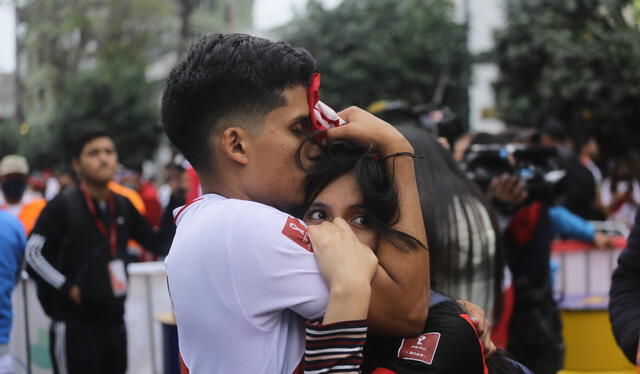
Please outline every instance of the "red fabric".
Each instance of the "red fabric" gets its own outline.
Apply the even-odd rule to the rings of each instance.
[[[371,373],[374,374],[397,374],[397,373],[393,371],[386,368],[381,368],[381,367],[376,369]]]
[[[304,357],[292,374],[304,374],[303,365],[304,361]]]
[[[181,354],[179,354],[180,370],[180,374],[188,374],[190,373],[188,368],[184,362],[182,358]]]
[[[319,90],[321,79],[320,73],[313,73],[310,84],[308,90],[307,96],[309,108],[309,118],[311,125],[312,131],[322,131],[317,135],[315,136],[314,141],[319,144],[322,144],[326,136],[327,129],[322,126],[318,121],[315,114],[316,109],[315,108],[320,98]]]
[[[508,234],[515,245],[522,245],[529,242],[533,237],[537,225],[539,220],[542,204],[539,202],[535,202],[518,210],[512,219],[507,229]]]
[[[486,362],[483,345],[481,341],[480,340],[478,333],[475,326],[470,318],[467,314],[463,313],[462,314],[458,315],[469,323],[476,333],[476,336],[478,336],[478,340],[480,345],[481,352],[483,365],[483,374],[488,374],[488,368],[486,364]]]
[[[314,114],[316,105],[320,98],[319,92],[320,82],[320,74],[315,72],[312,76],[310,84],[308,90],[307,98],[309,107],[309,116],[310,120],[313,130],[324,130],[324,128],[318,123]]]
[[[581,252],[594,249],[594,244],[591,242],[587,242],[576,240],[554,240],[552,243],[552,253],[562,253]],[[626,238],[622,237],[612,237],[612,244],[613,248],[618,249],[624,249],[626,246]]]
[[[498,349],[506,350],[509,336],[509,327],[513,314],[515,302],[515,291],[512,284],[508,288],[503,291],[503,304],[501,313],[501,317],[495,325],[493,326],[491,334],[492,340]]]
[[[147,220],[152,226],[157,228],[161,226],[162,209],[161,205],[157,197],[157,192],[155,188],[152,184],[146,181],[141,184],[139,193],[144,203],[145,207],[145,212],[144,216]]]

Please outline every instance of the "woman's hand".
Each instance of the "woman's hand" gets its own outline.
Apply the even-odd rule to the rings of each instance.
[[[490,321],[486,319],[484,310],[478,306],[470,302],[463,300],[457,300],[458,304],[466,311],[473,323],[480,340],[483,346],[485,357],[488,358],[495,353],[497,349],[491,338],[491,325]]]
[[[345,120],[348,124],[328,130],[327,136],[330,140],[339,139],[349,139],[365,147],[372,146],[377,153],[382,157],[399,152],[413,152],[413,148],[403,135],[396,129],[388,123],[368,112],[360,108],[354,106],[346,109],[338,113],[339,117]]]
[[[310,225],[307,230],[319,268],[329,288],[329,301],[323,322],[325,324],[349,320],[359,320],[367,317],[371,292],[371,283],[377,267],[378,261],[372,250],[359,241],[347,222],[340,218],[336,218],[333,222],[326,221],[318,225]]]

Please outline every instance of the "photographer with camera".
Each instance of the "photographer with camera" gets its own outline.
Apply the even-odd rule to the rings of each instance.
[[[508,351],[518,360],[539,374],[554,373],[563,367],[564,347],[561,332],[562,327],[557,306],[552,293],[550,265],[551,244],[556,235],[592,242],[599,247],[608,246],[610,241],[606,235],[596,232],[590,224],[558,204],[564,195],[564,180],[566,173],[559,160],[557,148],[543,146],[535,141],[535,137],[530,137],[522,144],[505,144],[505,138],[488,135],[478,135],[471,143],[462,163],[469,177],[477,182],[491,197],[501,215],[505,231],[507,261],[512,272],[515,292],[515,304],[509,331]]]

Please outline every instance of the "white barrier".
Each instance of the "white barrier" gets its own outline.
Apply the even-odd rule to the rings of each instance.
[[[143,374],[162,374],[162,338],[160,325],[154,321],[154,315],[171,310],[166,281],[166,275],[163,262],[131,263],[128,268],[130,274],[128,295],[126,303],[125,321],[128,333],[128,373]],[[53,372],[49,354],[49,319],[42,310],[37,299],[35,283],[27,277],[22,277],[12,296],[14,317],[10,343],[16,374],[49,374]]]

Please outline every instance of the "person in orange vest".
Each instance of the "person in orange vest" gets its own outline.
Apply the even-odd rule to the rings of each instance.
[[[29,167],[27,161],[23,156],[13,154],[7,155],[0,160],[0,183],[2,192],[0,194],[0,208],[9,212],[20,220],[27,235],[30,233],[40,213],[46,204],[46,200],[27,191]]]

